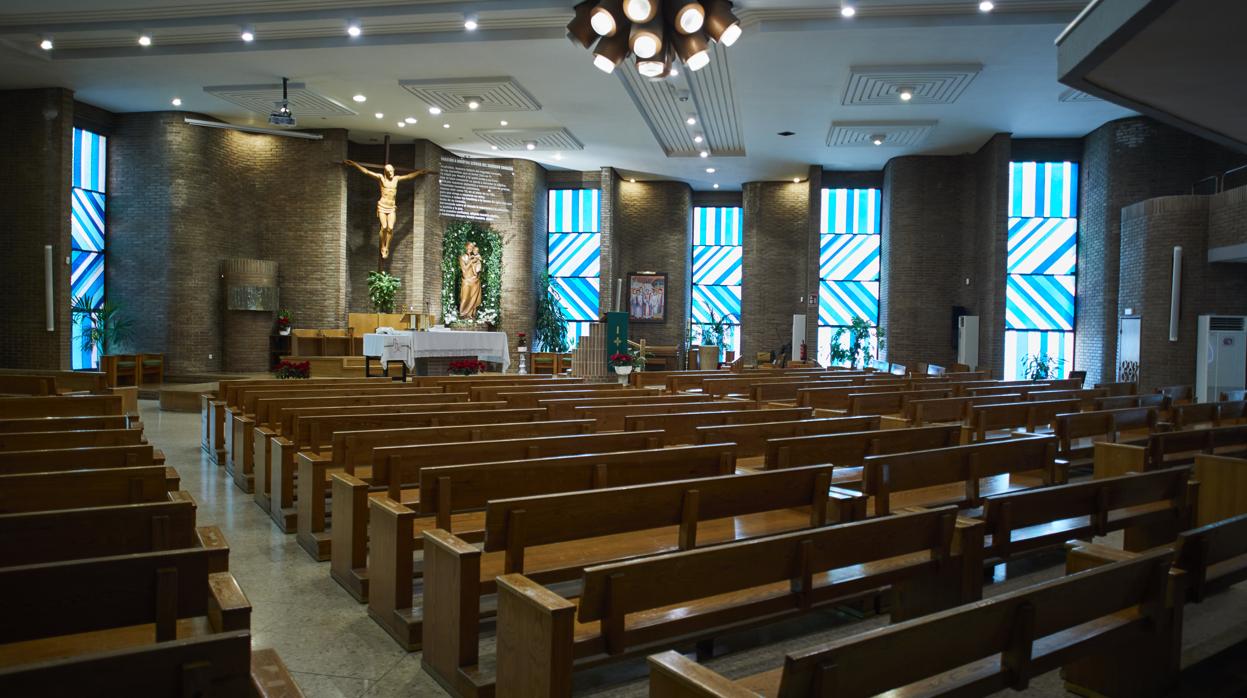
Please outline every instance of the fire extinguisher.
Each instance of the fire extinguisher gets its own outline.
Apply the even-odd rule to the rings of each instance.
[[[800,361],[807,361],[807,343],[803,340],[800,347]]]

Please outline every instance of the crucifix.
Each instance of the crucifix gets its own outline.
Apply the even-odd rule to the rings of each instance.
[[[388,258],[390,243],[396,218],[396,194],[399,182],[413,179],[432,172],[426,169],[413,170],[408,168],[395,168],[389,161],[390,136],[386,135],[385,140],[384,162],[381,166],[373,163],[358,163],[352,160],[344,160],[343,164],[353,167],[362,173],[379,181],[380,185],[380,197],[377,204],[377,215],[380,225],[380,251],[382,260]],[[368,168],[370,167],[380,168],[380,173]],[[401,169],[405,172],[401,175],[396,172]]]

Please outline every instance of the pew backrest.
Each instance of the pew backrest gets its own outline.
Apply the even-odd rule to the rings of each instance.
[[[408,392],[401,390],[381,390],[375,393],[338,395],[334,396],[311,396],[307,395],[260,399],[255,404],[254,420],[257,426],[275,426],[281,423],[283,411],[289,409],[323,407],[344,407],[387,404],[396,405],[443,404],[449,403],[466,402],[466,394],[426,393]]]
[[[1157,427],[1159,417],[1157,408],[1125,408],[1058,414],[1053,429],[1059,439],[1059,453],[1071,453],[1075,439],[1102,437],[1113,444],[1119,440],[1121,432],[1143,430],[1154,431]]]
[[[0,558],[7,565],[26,565],[68,560],[187,548],[195,546],[195,503],[187,497],[169,501],[6,514],[0,514]]]
[[[999,404],[1022,401],[1022,395],[1015,393],[981,396],[967,396],[927,399],[913,399],[906,402],[904,416],[916,426],[939,422],[960,422],[966,419],[969,406],[981,404]]]
[[[1077,412],[1080,406],[1078,400],[1049,400],[1008,403],[995,403],[972,405],[967,408],[970,424],[974,431],[976,439],[981,440],[986,438],[987,432],[995,430],[1024,428],[1027,432],[1033,432],[1037,427],[1052,424],[1058,414]]]
[[[880,428],[880,416],[855,416],[806,419],[798,421],[784,421],[729,425],[696,427],[696,443],[732,443],[736,445],[738,457],[765,456],[768,441],[772,439],[813,435],[876,430]]]
[[[620,384],[614,381],[589,383],[585,382],[572,383],[565,380],[556,381],[536,381],[520,382],[497,385],[481,385],[473,386],[468,392],[472,401],[489,401],[502,400],[500,394],[521,393],[560,392],[566,391],[587,392],[602,390],[616,390],[621,388]],[[455,389],[451,388],[446,392],[463,392],[463,389]]]
[[[649,429],[658,429],[664,432],[664,441],[666,445],[698,443],[698,427],[785,421],[796,421],[811,418],[812,408],[804,407],[789,408],[746,410],[719,410],[707,412],[678,412],[659,415],[626,415],[624,419],[624,431],[637,431]]]
[[[1247,514],[1219,521],[1179,534],[1174,565],[1187,573],[1190,599],[1196,602],[1202,601],[1213,588],[1223,588],[1247,578]]]
[[[578,407],[607,407],[640,404],[685,404],[700,403],[710,401],[708,396],[698,394],[690,395],[660,395],[639,394],[635,396],[597,398],[593,397],[571,398],[566,399],[545,397],[538,400],[538,406],[547,409],[550,419],[572,419],[581,418],[575,413]]]
[[[118,395],[68,395],[66,396],[50,396],[16,397],[0,399],[0,419],[53,417],[123,415],[122,397]]]
[[[0,474],[0,514],[18,513],[51,509],[64,509],[161,501],[168,499],[165,466],[143,466],[139,467],[70,470],[55,472],[40,472]]]
[[[1094,384],[1094,387],[1098,389],[1106,389],[1109,397],[1125,396],[1129,396],[1138,394],[1138,384],[1134,382],[1121,381],[1123,382],[1107,382]]]
[[[412,421],[388,421],[372,426],[391,426],[395,428],[373,428],[351,431],[336,431],[333,436],[332,463],[353,474],[357,467],[374,464],[376,449],[391,446],[401,446],[434,443],[582,434],[593,433],[593,420],[529,421],[428,426],[427,419],[421,419],[421,426],[400,426]]]
[[[153,465],[155,452],[150,444],[134,445],[30,450],[24,451],[0,451],[0,473],[45,472],[94,468],[130,467]]]
[[[135,445],[142,443],[143,435],[140,429],[120,429],[37,432],[18,432],[0,433],[0,451],[15,450],[34,450],[46,448],[66,448],[100,446]]]
[[[848,414],[853,416],[874,414],[883,415],[900,414],[904,412],[907,403],[911,400],[947,398],[952,396],[952,391],[947,389],[916,389],[911,390],[875,393],[855,394],[850,394],[847,408]]]
[[[646,396],[653,397],[663,394],[660,388],[620,388],[616,383],[616,389],[542,391],[528,392],[505,392],[497,393],[497,399],[505,402],[510,407],[537,407],[542,400],[563,399],[608,398],[633,398]]]
[[[598,430],[622,430],[625,426],[625,421],[628,416],[649,416],[679,413],[729,411],[743,411],[755,409],[756,405],[750,401],[731,401],[669,402],[653,402],[616,405],[599,405],[589,406],[581,405],[573,407],[570,416],[580,419],[592,419],[596,422]],[[662,400],[671,396],[663,396],[655,399]]]
[[[1239,455],[1247,449],[1247,424],[1200,429],[1159,432],[1150,435],[1148,441],[1147,468],[1152,469],[1161,467],[1172,462],[1176,464],[1188,462],[1196,452],[1211,453],[1228,450],[1230,455]],[[1176,456],[1176,460],[1169,457]]]
[[[1122,395],[1114,396],[1110,394],[1110,397],[1098,398],[1094,401],[1094,410],[1120,409],[1136,407],[1152,407],[1162,411],[1167,411],[1170,407],[1170,401],[1168,397],[1161,394],[1131,395]]]
[[[959,444],[961,431],[958,425],[933,426],[771,439],[767,445],[765,468],[769,470],[816,464],[829,464],[841,467],[860,467],[868,455],[949,447]]]
[[[129,417],[125,415],[104,415],[100,416],[42,417],[26,418],[0,419],[0,433],[93,430],[125,429],[131,427]]]

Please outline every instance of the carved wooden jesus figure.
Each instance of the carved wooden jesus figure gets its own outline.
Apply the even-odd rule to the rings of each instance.
[[[394,167],[387,163],[380,173],[372,171],[356,162],[351,160],[345,160],[344,163],[379,181],[380,185],[380,197],[377,204],[377,215],[380,225],[380,249],[382,259],[388,258],[390,243],[396,218],[396,195],[398,183],[418,177],[431,172],[424,169],[401,175],[396,176]]]

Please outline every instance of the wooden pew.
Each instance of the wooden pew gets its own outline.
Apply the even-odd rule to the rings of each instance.
[[[764,467],[769,470],[816,464],[829,464],[843,468],[860,468],[868,455],[950,447],[960,444],[961,433],[959,425],[939,425],[914,428],[854,432],[772,439],[767,445]],[[850,472],[850,482],[860,482],[860,472]]]
[[[697,443],[727,443],[736,445],[739,465],[756,466],[763,462],[752,462],[765,456],[768,441],[772,439],[823,434],[878,430],[880,426],[879,416],[847,417],[816,418],[796,421],[765,422],[750,424],[696,427]]]
[[[1138,394],[1138,384],[1135,382],[1105,382],[1095,384],[1094,388],[1107,390],[1110,397],[1123,396],[1129,396]]]
[[[1022,401],[1022,395],[1015,393],[972,397],[968,396],[930,399],[921,399],[909,400],[906,404],[903,416],[915,427],[936,423],[962,422],[966,420],[969,406],[984,404],[998,404]]]
[[[50,472],[85,469],[130,467],[156,465],[156,450],[149,444],[135,445],[17,451],[0,451],[0,474]],[[174,468],[166,466],[166,482],[170,492],[179,489],[180,478]]]
[[[789,533],[705,548],[592,566],[582,571],[583,593],[576,602],[568,601],[525,575],[514,573],[500,576],[496,696],[519,695],[529,687],[539,687],[542,695],[570,696],[573,662],[595,664],[693,639],[706,638],[752,625],[767,624],[810,613],[850,597],[886,587],[894,592],[891,613],[898,620],[973,601],[947,589],[960,590],[962,576],[980,574],[977,559],[966,565],[966,556],[955,553],[955,511],[946,509]]]
[[[906,381],[894,381],[868,386],[860,385],[826,388],[806,388],[798,389],[796,400],[798,406],[805,406],[821,409],[844,411],[848,409],[850,395],[872,393],[894,392],[905,387]]]
[[[0,368],[0,376],[36,376],[54,379],[57,392],[52,394],[63,394],[69,392],[82,392],[96,394],[105,394],[109,392],[106,374],[100,371],[16,368]]]
[[[898,415],[903,413],[909,400],[933,399],[948,398],[952,396],[952,391],[947,389],[916,389],[912,390],[858,394],[849,394],[848,399],[847,413],[852,416],[865,415]]]
[[[1123,432],[1127,434],[1126,443],[1146,442],[1146,435],[1158,429],[1159,413],[1156,408],[1126,408],[1075,413],[1057,414],[1054,432],[1058,439],[1058,457],[1069,462],[1073,467],[1092,464],[1096,442],[1121,443]]]
[[[121,428],[104,430],[86,430],[35,432],[0,432],[0,451],[23,450],[37,450],[51,448],[71,448],[103,446],[139,445],[144,442],[142,430]]]
[[[603,390],[612,391],[625,387],[616,381],[591,383],[585,382],[569,382],[565,380],[560,380],[555,382],[534,382],[496,385],[492,384],[475,386],[469,392],[471,401],[480,402],[502,400],[499,396],[505,393],[568,392],[591,392]],[[453,390],[454,393],[462,390]]]
[[[107,468],[11,474],[0,474],[0,514],[20,513],[52,509],[75,508],[169,501],[176,493],[168,489],[165,466],[141,466],[121,468]]]
[[[49,396],[58,394],[56,379],[51,376],[0,374],[0,396]]]
[[[1095,478],[1104,477],[1192,463],[1197,454],[1221,455],[1240,458],[1247,454],[1247,424],[1200,429],[1151,433],[1145,445],[1096,443],[1093,468]]]
[[[613,431],[624,430],[627,416],[650,416],[683,413],[755,410],[757,406],[753,402],[736,400],[723,401],[667,402],[672,396],[662,396],[656,399],[663,402],[640,402],[631,404],[611,405],[578,405],[572,408],[570,417],[576,419],[590,419],[595,421],[597,431]]]
[[[498,393],[497,399],[504,401],[509,407],[537,407],[542,401],[562,399],[607,398],[633,398],[647,396],[652,398],[662,394],[661,388],[625,388],[619,387],[613,390],[569,390],[547,391],[517,392],[506,392]]]
[[[1165,396],[1169,398],[1172,404],[1177,405],[1193,402],[1195,398],[1194,387],[1189,385],[1175,385],[1171,386],[1165,386],[1156,388],[1154,392]]]
[[[70,395],[68,396],[52,396],[18,397],[0,399],[0,419],[53,417],[123,415],[122,397],[118,395]]]
[[[731,372],[722,370],[706,371],[662,370],[650,370],[648,371],[633,371],[629,377],[629,384],[635,387],[666,386],[668,377],[675,375],[691,376],[697,374],[707,374],[720,377],[732,376]]]
[[[413,611],[413,557],[424,530],[436,528],[454,533],[453,516],[459,513],[483,509],[490,500],[732,474],[736,455],[730,445],[716,444],[641,451],[577,455],[468,465],[423,468],[420,474],[420,497],[415,510],[387,498],[369,498],[369,614],[403,646],[412,649],[420,647],[422,615]]]
[[[998,432],[1002,430],[1024,429],[1032,434],[1041,426],[1053,425],[1058,414],[1079,412],[1079,400],[1065,400],[1031,401],[1008,403],[995,403],[971,405],[967,407],[967,429],[971,438],[976,441],[983,441],[989,439],[989,432]]]
[[[297,485],[293,445],[285,451],[290,453],[289,461],[277,458],[271,453],[269,459],[271,466],[266,469],[257,468],[257,484],[254,498],[259,505],[267,510],[277,526],[286,533],[294,533],[297,529],[297,509],[295,505],[297,494]],[[424,425],[435,426],[446,424],[478,424],[496,422],[535,421],[544,419],[545,413],[540,409],[456,409],[452,411],[440,411],[449,405],[426,405],[414,407],[429,407],[439,411],[412,411],[426,417]],[[267,440],[275,449],[279,447],[278,436]],[[260,443],[257,436],[257,460],[260,456]],[[269,490],[267,498],[263,493],[261,483]],[[465,408],[472,403],[459,403]],[[261,477],[273,479],[270,483],[267,479],[261,481]],[[503,403],[488,403],[492,405],[500,405]]]
[[[1087,410],[1094,409],[1096,400],[1107,396],[1107,391],[1100,389],[1057,389],[1051,390],[1030,391],[1026,398],[1033,401],[1074,399],[1080,401],[1080,409]]]
[[[1197,509],[1198,515],[1195,524],[1200,526],[1247,513],[1247,459],[1203,454],[1196,454],[1194,461],[1194,478],[1201,483],[1199,500]]]
[[[699,443],[698,427],[746,424],[782,421],[793,421],[809,419],[813,409],[796,407],[752,410],[719,410],[707,412],[679,412],[656,415],[626,415],[624,421],[624,431],[638,431],[658,429],[664,433],[663,442],[667,445]]]
[[[1227,423],[1240,424],[1247,418],[1247,401],[1224,401],[1218,402],[1175,404],[1170,412],[1170,420],[1176,429],[1187,429],[1198,426],[1221,426]]]
[[[1095,399],[1094,410],[1120,409],[1136,407],[1155,407],[1163,413],[1169,412],[1170,402],[1166,396],[1159,394],[1150,394],[1148,395],[1128,395],[1112,396]]]
[[[760,384],[807,383],[825,379],[831,379],[834,374],[810,374],[783,376],[772,376],[748,374],[729,377],[712,377],[702,378],[701,387],[703,393],[718,398],[732,396],[749,396],[753,385]]]
[[[132,420],[128,415],[103,415],[99,416],[49,417],[17,418],[0,419],[0,433],[93,430],[139,428],[137,420]]]
[[[488,685],[488,675],[478,684],[477,652],[481,597],[499,590],[494,581],[498,574],[522,574],[531,585],[580,579],[586,567],[670,552],[710,547],[721,550],[724,544],[824,526],[829,522],[852,521],[861,511],[861,496],[828,500],[829,470],[823,466],[776,473],[757,473],[489,501],[486,511],[486,534],[481,551],[443,530],[426,530],[426,575],[422,600],[424,664],[437,679],[454,690],[463,681],[459,694],[477,694]],[[948,536],[952,534],[952,511],[948,512]],[[937,519],[929,514],[924,522],[930,527]],[[941,535],[928,527],[925,538]],[[512,628],[520,636],[528,628]]]
[[[733,681],[672,651],[649,657],[651,695],[666,698],[760,698],[764,696],[798,698],[871,696],[905,688],[897,694],[987,696],[1007,688],[1024,691],[1031,678],[1064,666],[1087,679],[1078,690],[1116,696],[1158,695],[1163,688],[1164,668],[1145,661],[1164,652],[1167,644],[1166,584],[1172,553],[1161,550],[954,608],[855,635],[787,655],[781,670],[771,670]]]
[[[804,388],[819,388],[846,387],[853,384],[852,380],[842,379],[831,379],[827,380],[805,380],[777,382],[773,381],[751,383],[748,398],[756,402],[791,402],[795,404],[798,396],[798,391]]]
[[[574,398],[564,399],[545,397],[538,400],[538,406],[546,409],[551,420],[569,419],[580,419],[575,410],[579,407],[612,406],[643,404],[687,404],[709,402],[709,397],[701,395],[653,395],[639,394],[635,396],[598,398]]]
[[[227,572],[229,550],[219,529],[215,526],[196,527],[196,505],[188,493],[178,492],[165,501],[69,509],[53,509],[20,513],[0,514],[0,559],[7,565],[27,565],[189,548],[209,549],[213,552],[209,572]]]
[[[873,514],[888,515],[893,509],[905,506],[940,506],[952,503],[966,508],[979,506],[983,496],[1065,482],[1068,475],[1065,464],[1055,459],[1056,439],[1050,436],[1028,436],[1011,439],[989,441],[946,448],[867,456],[863,460],[863,492],[872,497]],[[893,497],[899,500],[894,506]]]

